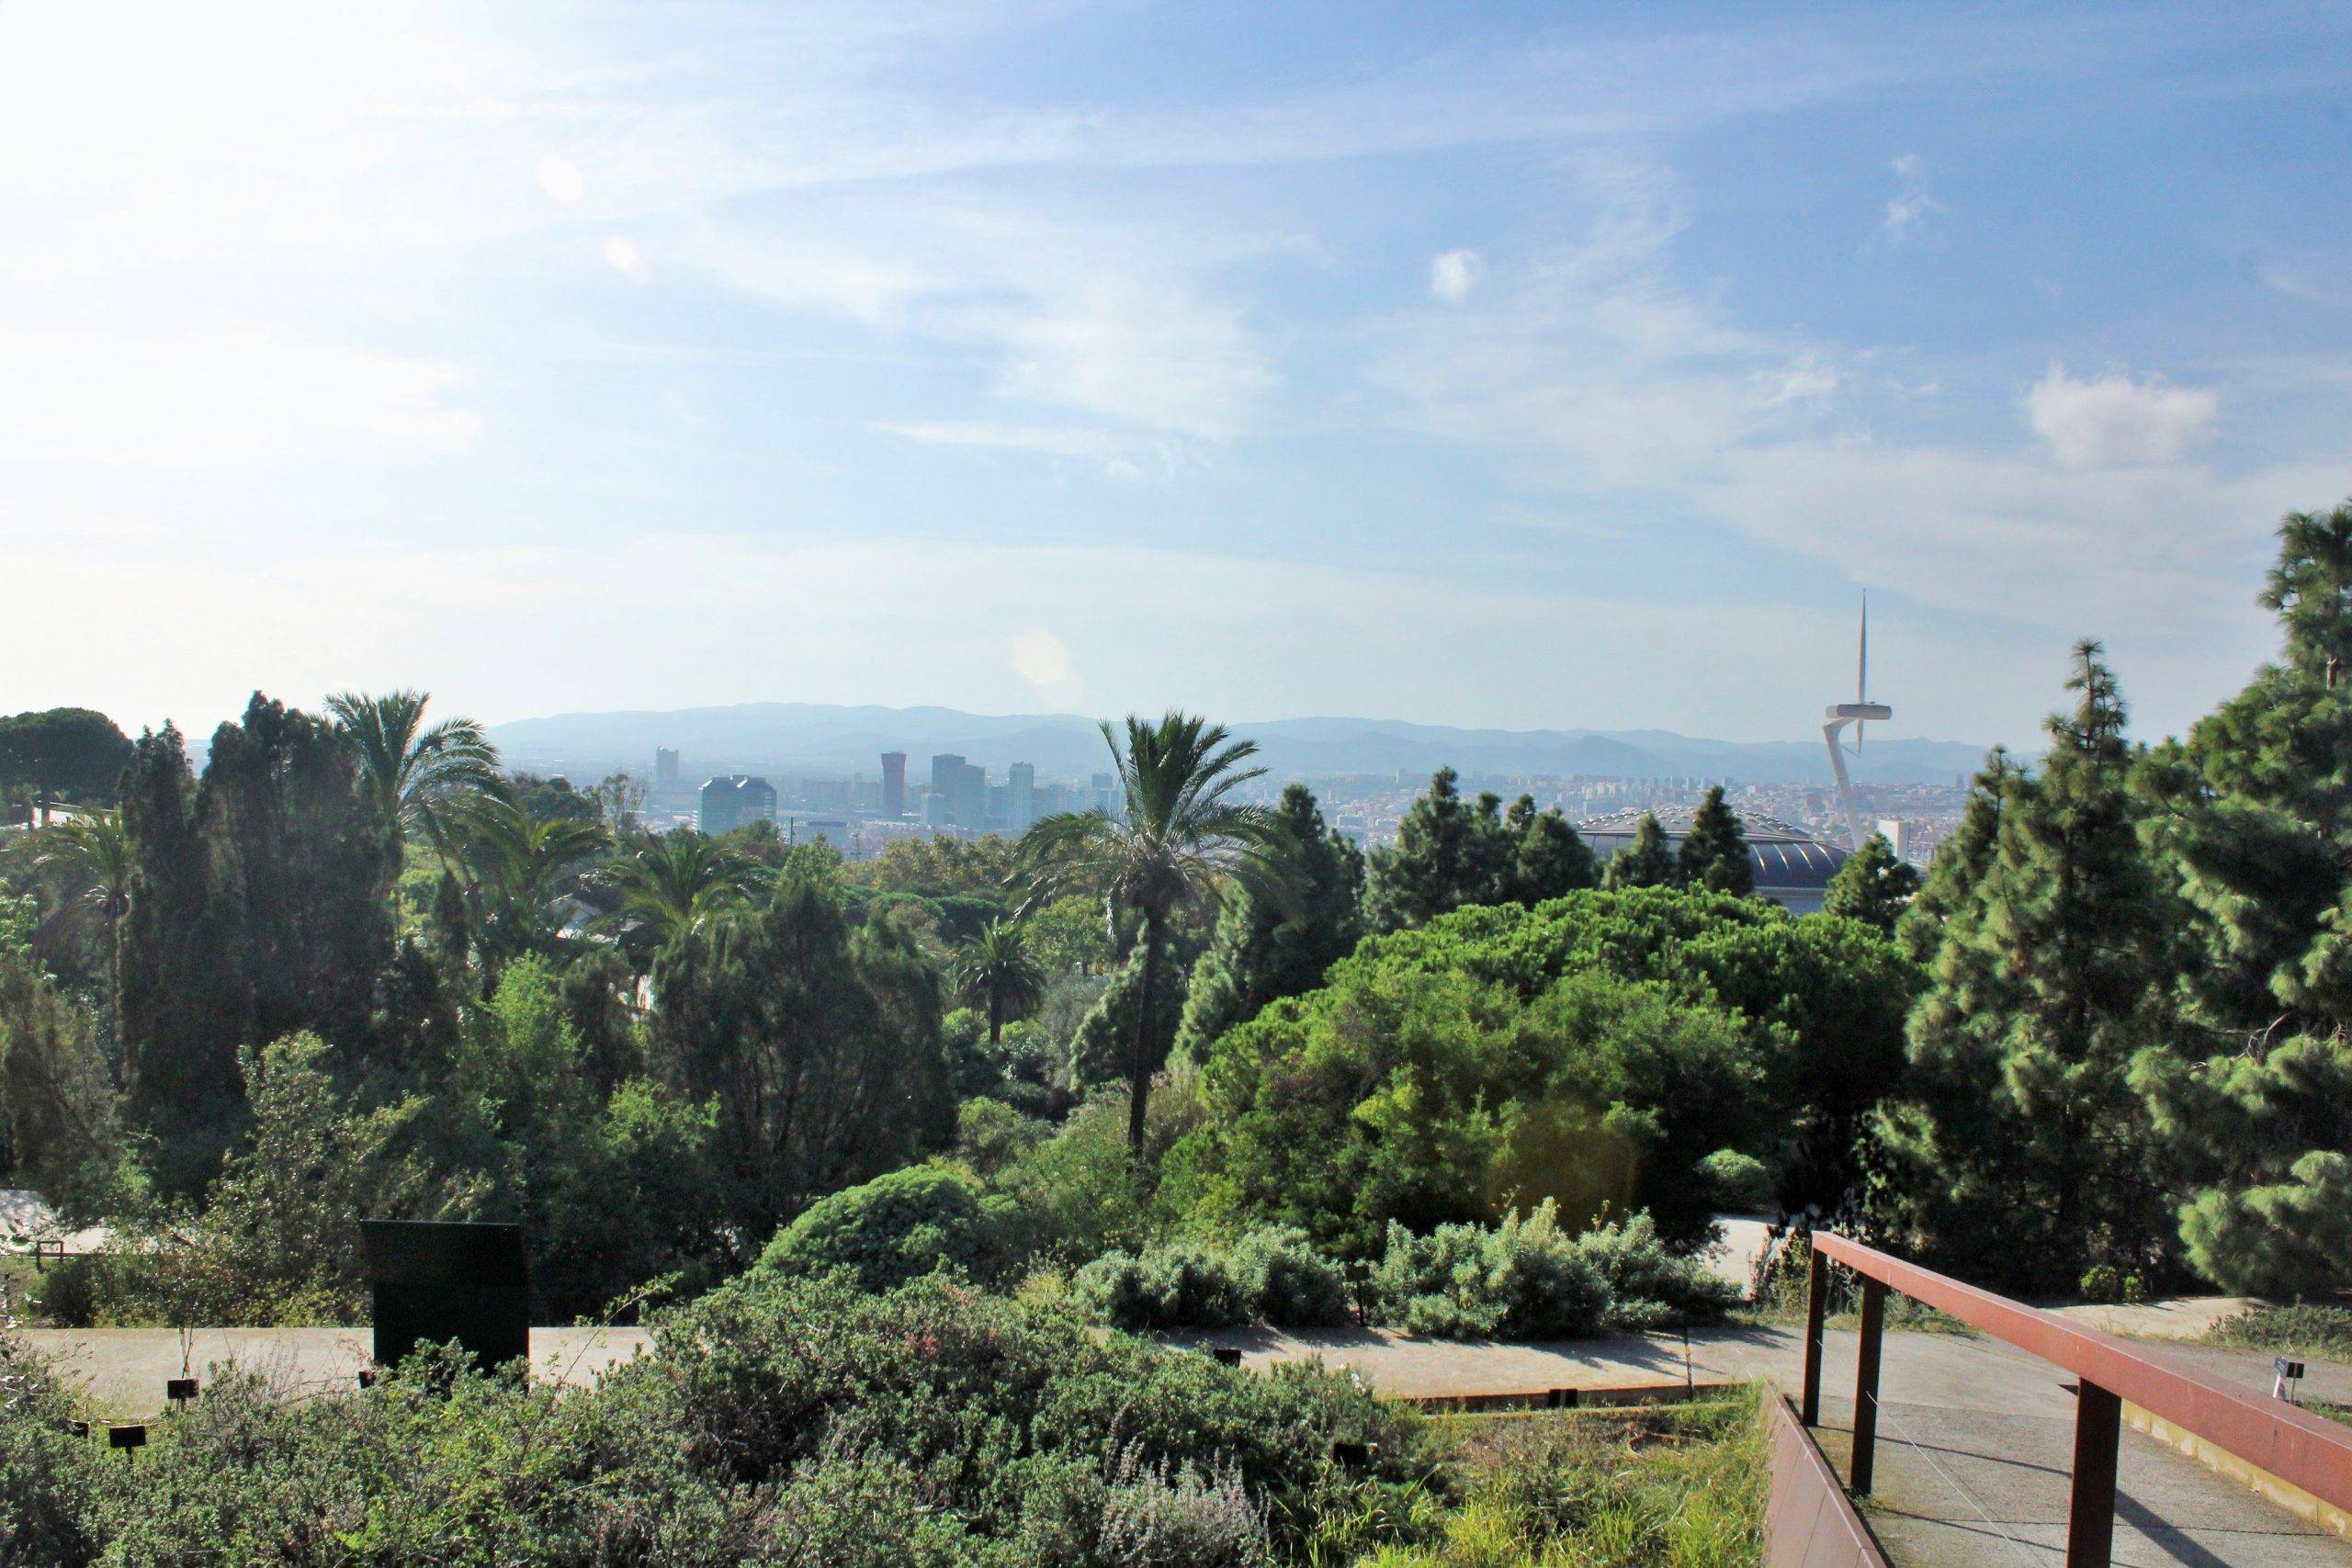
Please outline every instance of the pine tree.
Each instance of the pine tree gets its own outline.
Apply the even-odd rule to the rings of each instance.
[[[1531,796],[1521,795],[1505,822],[1514,840],[1510,900],[1530,906],[1599,885],[1599,871],[1591,851],[1556,807],[1537,814]]]
[[[1645,813],[1637,825],[1632,843],[1611,857],[1606,865],[1601,886],[1610,890],[1669,885],[1675,878],[1676,865],[1661,827],[1654,814]]]
[[[1972,903],[1994,859],[2001,811],[2019,771],[2004,748],[1996,746],[1973,781],[1960,827],[1939,846],[1917,896],[1896,922],[1896,936],[1907,957],[1922,964],[1930,961],[1941,944],[1947,921]]]
[[[1848,857],[1831,880],[1825,896],[1823,908],[1826,913],[1861,920],[1882,931],[1891,931],[1919,888],[1919,874],[1914,866],[1897,859],[1883,835],[1871,834],[1857,852]]]
[[[1461,800],[1456,772],[1449,766],[1433,774],[1429,791],[1413,804],[1400,821],[1396,843],[1370,855],[1364,896],[1364,924],[1368,931],[1383,932],[1417,927],[1460,906],[1483,868],[1477,810]]]
[[[1754,873],[1739,818],[1725,803],[1724,787],[1716,784],[1709,790],[1679,849],[1679,879],[1683,885],[1747,897],[1754,892]]]
[[[1238,892],[1221,909],[1211,943],[1194,966],[1177,1040],[1178,1052],[1200,1060],[1218,1037],[1276,998],[1302,994],[1320,985],[1330,964],[1355,950],[1361,931],[1359,910],[1364,882],[1363,857],[1351,840],[1328,827],[1313,794],[1302,784],[1287,785],[1275,814],[1282,839],[1274,852],[1289,900],[1287,908]]]
[[[2050,750],[2035,775],[2009,775],[1989,864],[1972,896],[1947,917],[1928,992],[1910,1015],[1911,1103],[1891,1111],[1884,1135],[1906,1175],[1899,1223],[1919,1245],[1972,1279],[2038,1290],[2068,1286],[2092,1263],[2144,1269],[2162,1263],[2169,1229],[2144,1107],[2126,1077],[2135,1053],[2167,1042],[2172,1022],[2164,998],[2177,918],[2136,839],[2123,704],[2097,643],[2075,650],[2075,710],[2049,721]]]
[[[2134,1080],[2149,1100],[2164,1155],[2182,1179],[2181,1235],[2197,1269],[2226,1290],[2287,1293],[2338,1288],[2352,1281],[2352,684],[2342,674],[2352,642],[2352,502],[2328,514],[2290,513],[2279,527],[2280,554],[2262,602],[2278,613],[2285,641],[2279,660],[2193,728],[2186,744],[2166,744],[2149,758],[2140,783],[2150,807],[2143,836],[2176,882],[2189,913],[2190,953],[2180,990],[2203,1062],[2155,1051],[2135,1065]]]

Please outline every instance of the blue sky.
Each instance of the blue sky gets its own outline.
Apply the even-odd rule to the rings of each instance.
[[[2145,732],[2175,731],[2242,681],[2272,641],[2254,598],[2278,514],[2352,494],[2352,11],[2320,6],[2037,8],[1129,4],[525,5],[21,6],[0,8],[0,547],[15,585],[0,625],[0,711],[72,701],[204,728],[258,685],[301,703],[338,687],[417,684],[488,720],[568,709],[785,699],[1104,712],[1181,705],[1230,718],[1342,713],[1510,728],[1654,726],[1745,739],[1804,735],[1849,683],[1854,604],[1871,594],[1874,685],[1904,734],[2030,743],[2076,636],[2108,640]]]

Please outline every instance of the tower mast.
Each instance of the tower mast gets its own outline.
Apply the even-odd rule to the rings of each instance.
[[[1835,705],[1825,710],[1824,735],[1849,829],[1850,849],[1858,852],[1864,839],[1860,814],[1854,796],[1840,732],[1849,724],[1854,726],[1856,751],[1860,750],[1863,725],[1869,721],[1891,719],[1893,710],[1884,704],[1870,702],[1867,697],[1867,593],[1862,599],[1858,649],[1856,701]]]

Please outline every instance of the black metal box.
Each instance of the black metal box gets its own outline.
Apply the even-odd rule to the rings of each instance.
[[[529,1289],[519,1224],[390,1221],[359,1222],[373,1287],[374,1360],[390,1367],[420,1346],[457,1340],[486,1370],[528,1355]]]

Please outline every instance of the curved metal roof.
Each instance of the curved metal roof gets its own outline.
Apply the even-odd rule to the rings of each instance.
[[[1762,814],[1736,811],[1749,852],[1758,893],[1769,894],[1776,890],[1818,890],[1825,889],[1849,852],[1808,830]],[[1696,807],[1680,806],[1618,812],[1576,824],[1577,829],[1602,861],[1631,841],[1644,815],[1657,816],[1670,850],[1677,851],[1690,829]]]

